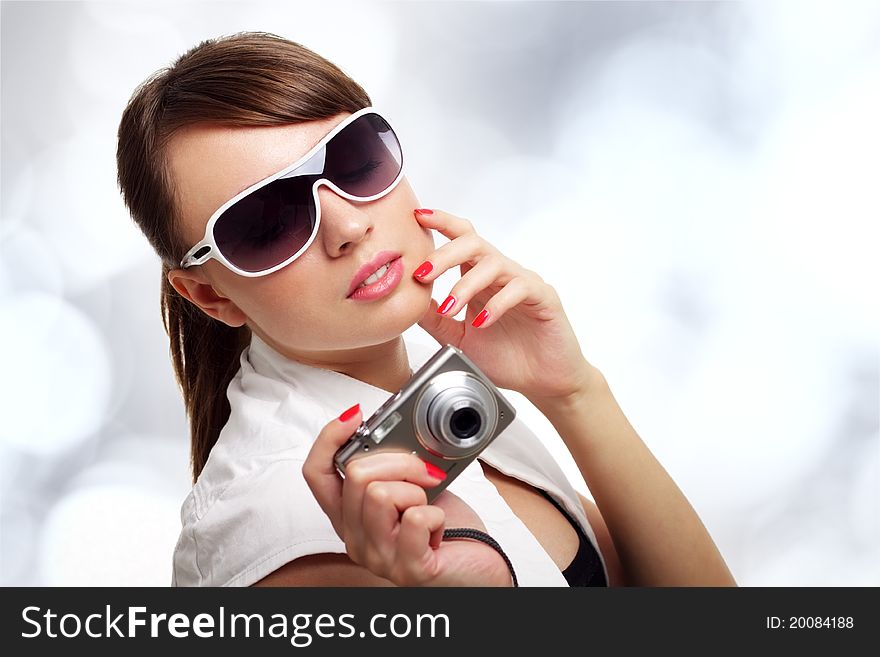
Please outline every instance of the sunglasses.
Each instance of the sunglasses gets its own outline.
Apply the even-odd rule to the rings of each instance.
[[[318,192],[319,185],[326,185],[342,197],[355,201],[372,201],[387,195],[397,186],[403,175],[402,150],[397,136],[386,120],[371,107],[366,107],[347,117],[300,159],[276,173],[252,185],[226,202],[212,214],[207,224],[204,238],[189,250],[180,263],[181,268],[199,265],[213,258],[240,275],[251,277],[267,275],[291,263],[304,253],[317,235],[321,214]]]

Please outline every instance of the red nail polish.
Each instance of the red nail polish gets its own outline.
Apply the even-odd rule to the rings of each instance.
[[[426,470],[428,474],[432,477],[443,481],[448,476],[445,472],[436,466],[428,462],[425,462]]]
[[[450,310],[455,303],[455,299],[453,295],[449,295],[443,303],[438,309],[437,312],[440,314],[444,314]]]
[[[485,322],[489,315],[488,311],[484,309],[478,315],[472,323],[472,326],[476,327],[480,327]]]
[[[431,215],[433,214],[433,210],[424,208],[415,209],[415,212],[423,215]]]
[[[358,412],[359,408],[359,403],[353,406],[342,413],[339,417],[340,421],[344,422],[350,419]]]
[[[419,266],[419,267],[413,274],[415,277],[420,278],[426,275],[432,271],[433,267],[432,263],[430,261],[426,261]]]

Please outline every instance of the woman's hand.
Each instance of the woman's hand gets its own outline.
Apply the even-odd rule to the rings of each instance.
[[[312,447],[303,467],[303,474],[317,501],[329,518],[336,532],[345,543],[348,556],[354,562],[400,586],[509,586],[513,583],[507,566],[497,551],[482,543],[463,540],[441,541],[445,525],[486,530],[476,513],[458,497],[444,490],[430,506],[424,488],[437,485],[441,480],[435,467],[433,475],[426,463],[411,453],[378,453],[348,462],[344,480],[338,473],[333,462],[334,453],[356,430],[363,417],[358,407],[356,412],[345,420],[335,418],[323,428]]]
[[[436,250],[428,259],[432,266],[430,272],[414,278],[428,285],[452,267],[459,265],[462,277],[453,287],[443,315],[438,312],[438,304],[433,298],[419,325],[442,345],[448,343],[462,350],[497,386],[517,391],[531,400],[565,398],[584,391],[597,370],[585,360],[556,291],[537,274],[506,257],[477,233],[468,220],[434,209],[431,214],[413,213],[423,227],[437,230],[451,240]],[[451,319],[466,304],[465,321]]]

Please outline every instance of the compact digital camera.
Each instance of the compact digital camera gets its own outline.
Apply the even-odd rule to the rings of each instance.
[[[494,385],[461,350],[448,343],[437,351],[411,378],[404,387],[383,403],[370,418],[363,421],[351,438],[336,451],[334,459],[337,468],[344,478],[346,465],[354,459],[374,453],[386,451],[410,452],[446,471],[447,477],[440,484],[426,489],[429,504],[515,419],[515,410]]]

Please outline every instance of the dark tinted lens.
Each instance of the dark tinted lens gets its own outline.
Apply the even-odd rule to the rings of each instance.
[[[400,173],[402,162],[402,152],[396,136],[387,122],[375,113],[361,116],[335,136],[327,146],[327,158],[325,164],[324,176],[328,178],[345,192],[355,196],[368,197],[381,193],[391,185]]]
[[[214,237],[220,250],[229,261],[245,271],[254,272],[268,269],[286,260],[300,250],[309,239],[316,222],[316,212],[312,195],[312,184],[324,176],[352,196],[369,197],[385,191],[397,177],[401,170],[402,154],[399,143],[391,127],[380,116],[371,113],[361,116],[334,136],[326,146],[326,156],[323,173],[280,178],[245,197],[228,209],[217,221],[214,228]]]
[[[317,176],[302,176],[276,180],[242,199],[227,210],[217,221],[214,228],[214,236],[220,250],[231,263],[246,271],[255,272],[270,268],[284,261],[302,248],[310,238],[316,219],[315,209],[312,202],[311,187]]]

